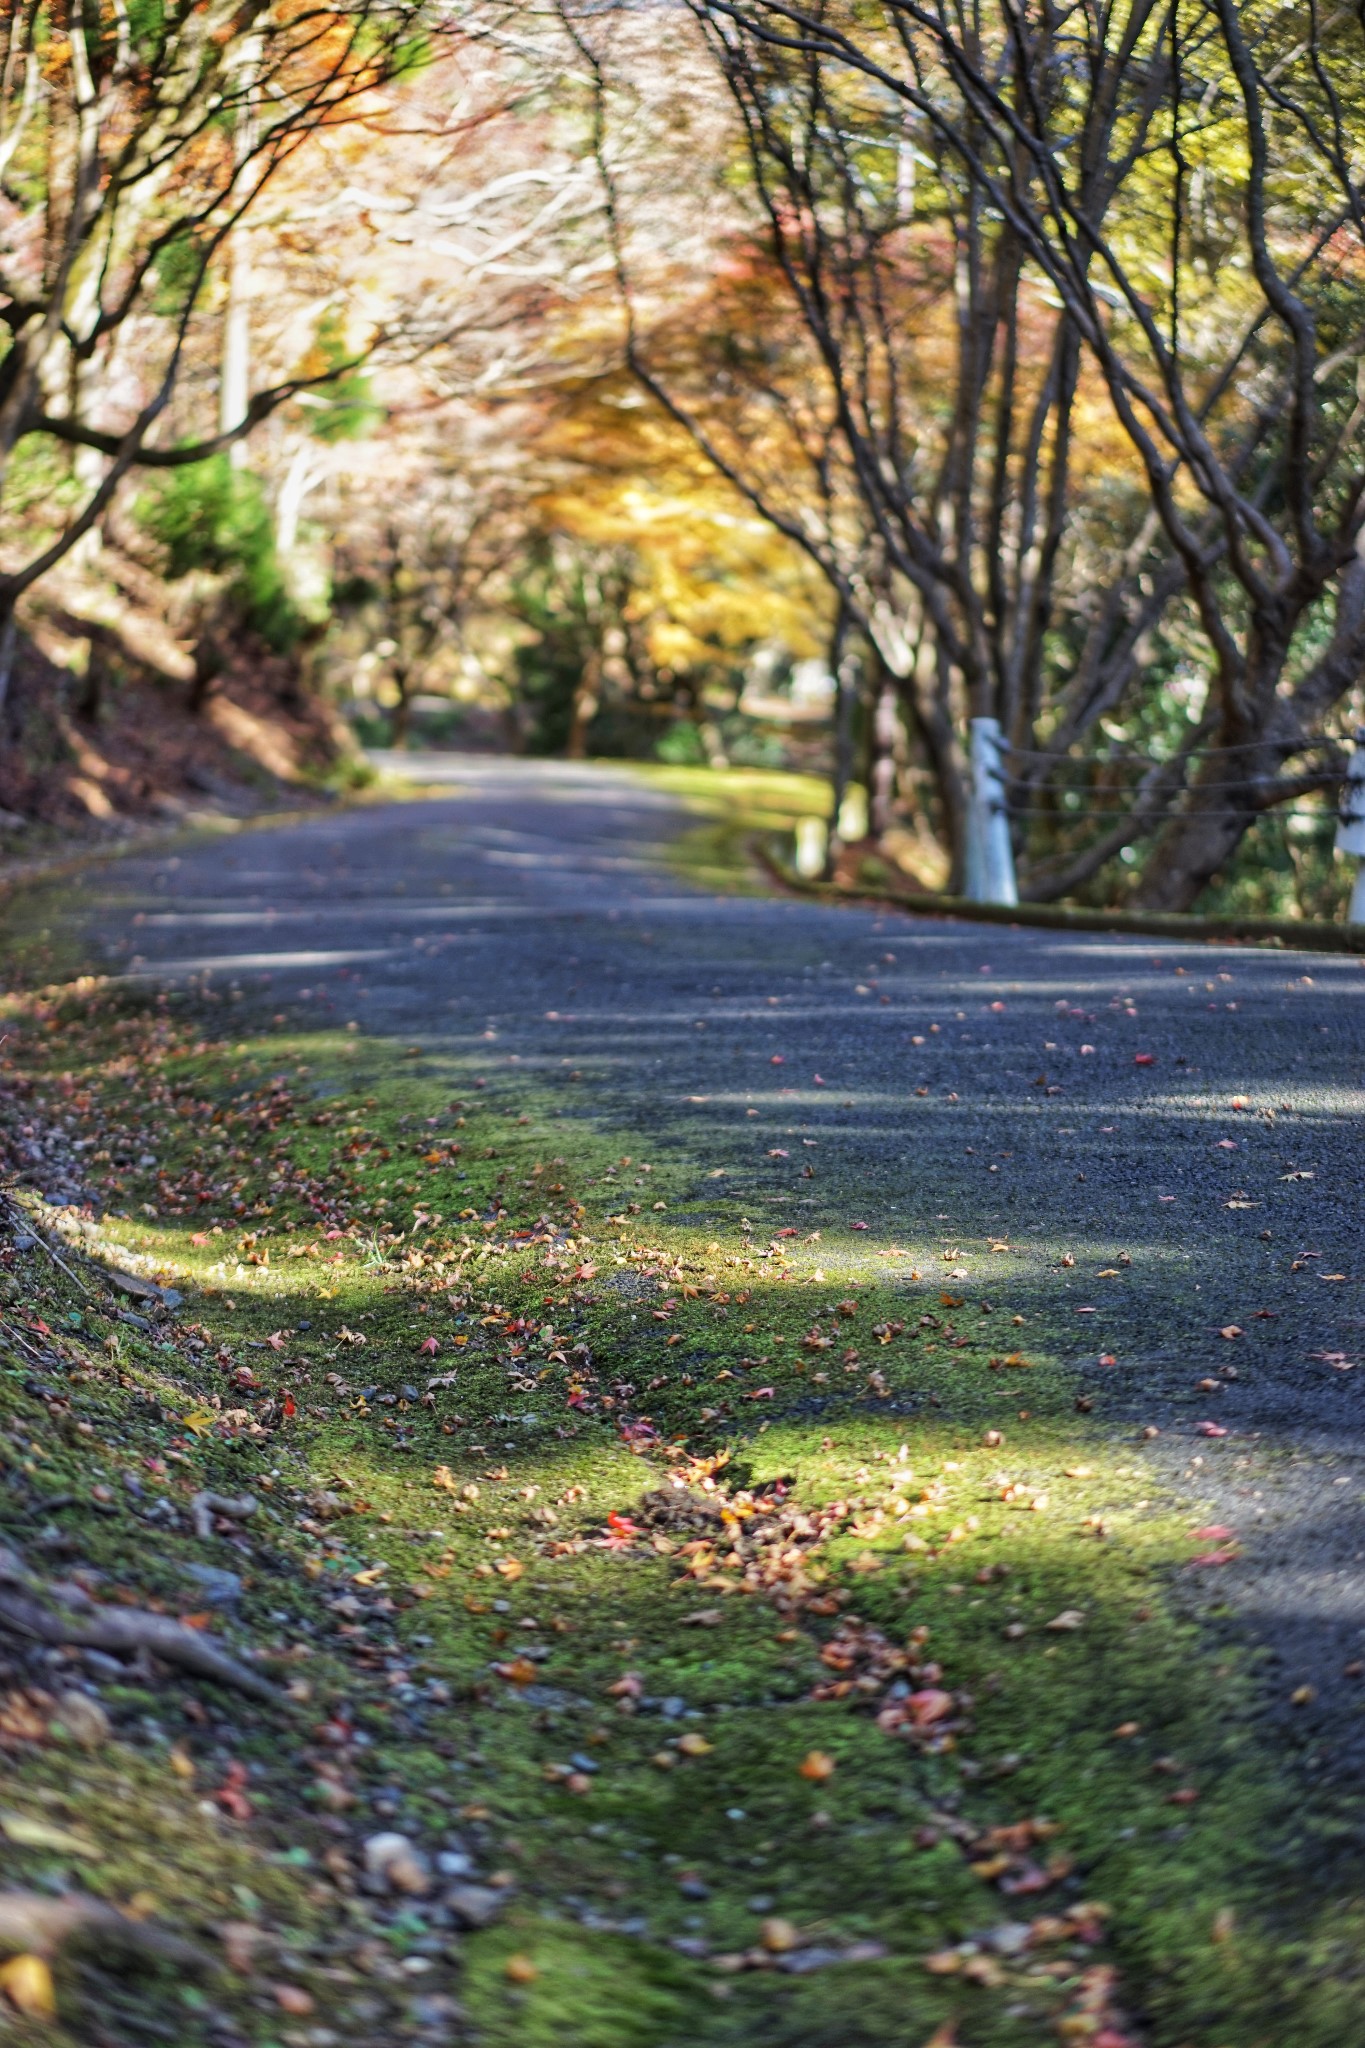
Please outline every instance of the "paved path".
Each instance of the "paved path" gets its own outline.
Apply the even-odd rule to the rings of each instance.
[[[445,756],[410,765],[452,785],[447,798],[366,808],[110,865],[84,892],[84,917],[112,967],[165,981],[207,976],[336,1023],[441,1050],[496,1086],[523,1075],[660,1148],[676,1142],[701,1162],[695,1198],[704,1206],[722,1186],[762,1226],[869,1224],[866,1244],[957,1242],[981,1251],[991,1234],[1024,1248],[1010,1297],[1032,1291],[1106,1426],[1158,1423],[1168,1470],[1246,1537],[1245,1560],[1205,1579],[1270,1649],[1266,1713],[1282,1713],[1310,1768],[1351,1773],[1365,1760],[1364,1690],[1341,1671],[1365,1651],[1365,1255],[1360,1224],[1365,1058],[1365,961],[945,924],[760,897],[714,897],[678,880],[661,850],[690,821],[671,801],[612,771]],[[1319,1689],[1312,1708],[1282,1706],[1303,1682]],[[1239,1375],[1214,1394],[1197,1387],[1232,1364]],[[1196,1425],[1211,1418],[1230,1434],[1206,1441]]]

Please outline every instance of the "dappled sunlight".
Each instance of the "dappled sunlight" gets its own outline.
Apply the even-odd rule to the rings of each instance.
[[[134,1539],[141,1596],[176,1605],[185,1561],[245,1582],[213,1629],[365,1736],[303,1764],[308,1837],[349,1884],[378,1798],[423,1856],[454,1826],[489,1919],[460,1938],[463,1993],[492,2041],[582,2039],[566,1941],[677,2037],[867,2047],[948,2024],[1004,2048],[1103,2011],[1156,2032],[1207,2008],[1230,2041],[1275,2028],[1296,1964],[1355,1923],[1330,1868],[1270,1914],[1280,1859],[1299,1852],[1296,1776],[1349,1783],[1358,1741],[1338,1685],[1362,1630],[1350,1559],[1365,1540],[1353,1486],[1317,1498],[1361,1453],[1353,1244],[1332,1191],[1352,1161],[1359,1099],[1342,1068],[1359,968],[1228,953],[1160,956],[953,928],[593,874],[602,820],[568,807],[569,867],[504,868],[422,808],[358,813],[345,876],[320,856],[339,828],[258,840],[246,884],[191,850],[133,926],[129,894],[101,927],[113,976],[6,999],[7,1057],[39,1151],[26,1180],[55,1247],[184,1292],[176,1318],[88,1316],[93,1378],[60,1399],[99,1400],[106,1469],[122,1472],[108,1404],[139,1445],[141,1489],[79,1522],[85,1554]],[[182,1496],[194,1485],[268,1502],[271,1520],[187,1548]],[[391,1942],[447,1940],[419,1904],[364,1894]],[[1255,1019],[1281,992],[1302,1019],[1286,1064]],[[1312,2047],[1340,2038],[1338,1988],[1320,1972]],[[298,1808],[297,1763],[235,1741]],[[62,1484],[70,1440],[55,1432],[40,1462]],[[1280,1424],[1313,1453],[1295,1480]]]

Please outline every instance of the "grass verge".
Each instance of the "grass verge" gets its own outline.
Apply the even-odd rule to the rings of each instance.
[[[784,771],[735,768],[719,771],[709,768],[633,763],[615,765],[652,788],[677,797],[708,822],[670,841],[669,857],[679,870],[700,886],[744,892],[758,889],[753,843],[756,835],[791,833],[802,817],[829,817],[831,787],[823,778]]]

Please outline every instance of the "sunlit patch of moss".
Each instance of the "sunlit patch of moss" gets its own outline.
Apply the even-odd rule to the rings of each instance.
[[[467,1976],[468,2001],[482,2040],[510,2048],[657,2048],[663,2041],[686,2038],[687,2012],[696,2000],[685,1995],[686,1973],[675,1958],[632,1939],[609,1935],[586,1935],[573,1924],[518,1916],[483,1942]]]
[[[669,860],[681,873],[702,886],[736,890],[759,889],[767,885],[758,874],[749,849],[755,834],[791,831],[802,817],[829,818],[831,803],[830,785],[819,777],[783,771],[632,763],[623,772],[675,797],[708,822],[670,842]]]

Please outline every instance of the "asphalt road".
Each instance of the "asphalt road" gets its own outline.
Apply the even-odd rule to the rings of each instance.
[[[1264,1704],[1308,1769],[1347,1784],[1365,1760],[1365,1683],[1343,1674],[1365,1651],[1365,1257],[1360,1220],[1365,1061],[1365,961],[958,925],[759,896],[715,896],[681,882],[665,861],[667,839],[693,822],[669,800],[610,770],[444,756],[406,765],[450,785],[449,794],[416,804],[384,804],[120,861],[90,876],[73,911],[111,970],[161,982],[239,984],[246,1001],[438,1050],[465,1076],[559,1087],[569,1108],[698,1161],[694,1214],[722,1190],[763,1229],[785,1223],[829,1230],[865,1221],[868,1252],[891,1243],[959,1245],[984,1274],[991,1237],[1016,1245],[1010,1296],[1032,1295],[1106,1430],[1161,1429],[1149,1449],[1193,1506],[1237,1528],[1245,1555],[1192,1591],[1213,1626],[1249,1631],[1266,1647]],[[1304,1683],[1318,1693],[1310,1707],[1285,1704]]]

